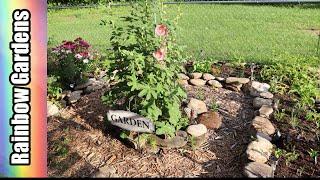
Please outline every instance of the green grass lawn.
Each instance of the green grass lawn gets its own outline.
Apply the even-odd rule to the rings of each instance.
[[[207,59],[236,61],[241,60],[266,63],[271,62],[274,56],[287,53],[293,56],[316,56],[318,37],[314,32],[307,29],[316,29],[320,32],[320,8],[305,8],[297,6],[292,7],[282,6],[216,5],[167,5],[169,9],[168,13],[170,17],[176,16],[178,7],[180,7],[182,14],[179,25],[178,37],[180,44],[187,46],[186,51],[189,55],[193,55],[198,60]],[[129,10],[129,6],[123,6],[119,7],[112,7],[113,15],[110,19],[108,15],[108,10],[104,8],[51,10],[48,13],[48,23],[49,47],[59,43],[63,40],[72,40],[80,36],[87,40],[97,49],[102,51],[110,46],[109,39],[111,28],[107,26],[100,25],[102,19],[107,20],[111,19],[115,20],[120,16],[125,15]],[[319,64],[319,60],[313,59],[310,64]],[[202,49],[204,53],[200,53]]]

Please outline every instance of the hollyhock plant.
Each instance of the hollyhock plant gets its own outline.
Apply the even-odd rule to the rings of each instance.
[[[168,34],[168,30],[167,26],[163,24],[160,24],[156,26],[155,30],[155,34],[158,36],[166,36]]]
[[[166,53],[164,48],[161,48],[159,49],[155,52],[153,53],[153,57],[159,61],[160,61],[164,60]]]

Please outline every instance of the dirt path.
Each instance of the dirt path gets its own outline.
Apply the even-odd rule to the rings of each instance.
[[[242,172],[244,166],[247,161],[245,152],[247,144],[251,141],[248,134],[249,124],[254,115],[252,108],[252,99],[236,92],[224,89],[214,90],[208,87],[199,87],[186,86],[188,97],[202,98],[208,105],[214,100],[220,104],[219,112],[223,117],[223,124],[221,128],[215,132],[211,129],[208,133],[208,141],[203,147],[194,151],[190,150],[176,149],[161,151],[157,154],[141,153],[133,149],[121,141],[117,136],[119,129],[112,127],[106,127],[103,121],[103,118],[108,110],[106,106],[101,103],[100,97],[103,92],[95,92],[85,96],[72,107],[65,109],[63,115],[64,118],[48,118],[48,177],[72,176],[81,177],[91,176],[102,166],[109,165],[114,167],[118,177],[229,177],[243,177]]]

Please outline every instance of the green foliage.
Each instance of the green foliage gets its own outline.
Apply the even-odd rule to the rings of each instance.
[[[175,25],[178,19],[175,19],[173,23],[165,19],[165,12],[161,1],[153,1],[147,0],[142,3],[134,4],[130,15],[122,18],[123,23],[119,26],[111,22],[113,31],[110,40],[112,44],[113,54],[112,52],[109,74],[115,73],[115,79],[117,83],[110,91],[106,92],[102,99],[107,105],[116,105],[115,102],[120,99],[126,99],[122,108],[139,114],[145,116],[153,121],[156,127],[156,134],[163,135],[173,136],[177,130],[187,125],[187,119],[181,117],[180,107],[180,103],[183,98],[186,98],[186,94],[182,88],[176,83],[177,74],[180,70],[179,62],[186,60],[181,52],[181,47],[176,44],[175,33]],[[167,35],[163,36],[155,36],[155,27],[160,24],[164,25],[167,29]],[[159,58],[159,54],[165,57]]]
[[[305,118],[307,118],[305,119],[311,122],[314,122],[317,126],[317,128],[320,128],[320,113],[318,113],[314,110],[309,110],[307,113]]]
[[[285,151],[285,150],[278,148],[276,148],[274,152],[276,158],[278,159],[284,155]]]
[[[219,107],[219,103],[218,105],[215,100],[212,100],[211,104],[209,106],[212,111],[218,111]]]
[[[287,166],[292,162],[298,159],[299,155],[294,149],[292,152],[289,152],[285,154],[286,164]]]
[[[309,154],[312,159],[314,159],[316,165],[317,163],[317,159],[319,155],[319,152],[311,148],[310,151],[308,151]]]
[[[284,121],[285,115],[286,117],[285,109],[280,109],[282,110],[276,110],[274,114],[275,119],[280,122]]]
[[[83,83],[88,78],[84,75],[90,70],[90,64],[92,64],[92,61],[97,58],[95,54],[91,52],[90,45],[85,41],[81,38],[78,38],[73,41],[63,41],[62,44],[52,49],[53,50],[49,53],[50,59],[49,65],[50,64],[49,76],[51,74],[60,78],[56,79],[61,84],[63,89],[71,88],[80,83]],[[91,66],[91,70],[92,68],[95,66]]]
[[[317,78],[317,73],[315,69],[310,68],[307,64],[308,61],[311,61],[311,59],[302,58],[285,55],[283,56],[279,56],[274,59],[275,64],[266,66],[261,70],[261,76],[264,81],[270,81],[271,89],[272,92],[283,94],[288,93],[297,95],[299,98],[299,102],[303,106],[313,106],[314,101],[320,94],[316,81],[318,77]],[[281,60],[283,62],[286,60],[288,63],[276,63]]]
[[[47,98],[48,96],[49,100],[53,100],[54,101],[59,99],[61,95],[62,91],[61,85],[58,82],[58,78],[56,76],[52,75],[53,76],[48,76],[47,83]]]
[[[198,61],[194,63],[193,70],[192,72],[196,72],[209,73],[211,72],[211,69],[212,61]]]

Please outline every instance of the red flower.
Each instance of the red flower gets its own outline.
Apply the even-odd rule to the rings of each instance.
[[[168,27],[167,29],[166,25],[160,24],[156,26],[155,30],[155,34],[158,36],[166,36],[168,33]]]

